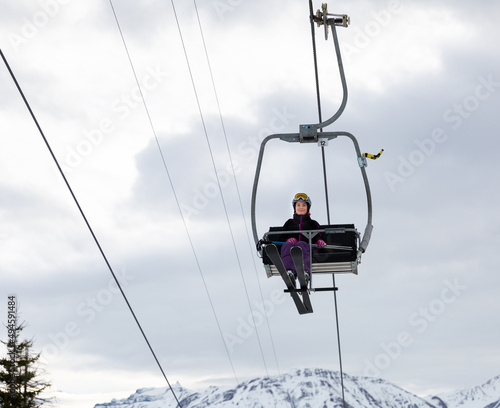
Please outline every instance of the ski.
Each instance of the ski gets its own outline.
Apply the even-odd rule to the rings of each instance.
[[[304,304],[308,311],[312,313],[313,311],[311,303],[305,275],[303,256],[303,250],[299,247],[291,247],[291,255],[296,269],[298,280],[299,280],[302,292],[302,299]]]
[[[285,283],[290,294],[298,310],[299,314],[305,314],[310,312],[306,307],[297,292],[292,282],[288,276],[287,272],[283,263],[277,247],[273,244],[269,245],[266,245],[265,249],[266,253],[277,269]]]

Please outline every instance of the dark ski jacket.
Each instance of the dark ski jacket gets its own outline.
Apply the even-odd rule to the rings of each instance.
[[[294,212],[293,218],[287,220],[282,229],[286,231],[291,231],[312,230],[320,228],[320,224],[316,221],[311,218],[309,213],[305,215],[299,215]],[[307,236],[299,233],[295,234],[283,234],[280,240],[285,241],[292,237],[297,239],[297,241],[302,241],[309,242]],[[322,239],[321,233],[319,233],[312,238],[312,244],[316,243],[320,239]]]

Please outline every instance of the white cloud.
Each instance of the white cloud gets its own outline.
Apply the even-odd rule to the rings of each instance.
[[[193,6],[184,2],[177,10],[205,123],[203,128],[170,4],[114,4],[140,83],[149,89],[143,94],[182,210],[197,203],[196,213],[186,219],[196,256],[195,260],[156,142],[110,9],[97,3],[67,3],[25,44],[13,48],[8,32],[20,33],[24,18],[32,21],[42,4],[27,1],[10,8],[2,33],[2,46],[115,271],[135,277],[124,288],[171,380],[193,387],[197,381],[234,380],[212,309],[213,305],[223,333],[236,333],[250,312],[243,279],[247,285],[250,304],[266,301],[282,286],[280,279],[267,279],[245,231],[196,18]],[[346,371],[358,375],[400,331],[413,329],[407,319],[441,293],[444,279],[460,281],[469,288],[423,333],[412,332],[415,342],[380,375],[419,392],[470,385],[497,374],[498,364],[482,359],[465,373],[448,374],[454,358],[471,368],[466,351],[479,343],[481,356],[492,351],[498,329],[490,325],[495,316],[495,227],[497,194],[494,185],[498,99],[496,89],[454,129],[442,114],[473,94],[479,77],[494,76],[495,58],[479,38],[495,38],[497,27],[486,22],[493,11],[467,10],[458,5],[426,6],[403,2],[386,25],[387,6],[364,1],[339,6],[339,12],[352,15],[351,27],[339,28],[350,95],[345,113],[332,128],[351,131],[370,154],[386,149],[380,160],[369,162],[368,170],[374,201],[374,233],[358,275],[339,277],[339,306]],[[81,330],[46,368],[66,402],[76,394],[95,403],[128,394],[140,386],[162,386],[163,380],[121,297],[110,289],[111,277],[4,67],[0,107],[0,127],[4,142],[0,155],[1,182],[0,245],[4,267],[0,273],[3,293],[18,293],[27,322],[41,349],[73,321]],[[298,3],[240,2],[220,18],[210,1],[197,2],[231,151],[238,165],[237,178],[248,225],[257,146],[266,134],[297,131],[299,123],[310,123],[317,118],[307,6]],[[290,196],[303,189],[313,196],[313,218],[326,221],[319,148],[272,141],[267,148],[259,192],[257,221],[260,234],[270,225],[281,225],[290,215]],[[268,315],[280,368],[325,365],[336,370],[336,356],[330,353],[335,338],[331,296],[314,293],[315,314],[304,319],[297,315],[290,301],[281,303]],[[354,222],[361,231],[366,220],[365,198],[353,149],[346,141],[334,140],[327,149],[333,222]],[[331,43],[325,45],[317,30],[325,117],[337,108],[341,90]],[[238,377],[262,375],[265,370],[255,331],[230,353]],[[448,136],[391,191],[384,174],[397,173],[401,158],[409,160],[436,128],[443,128]],[[220,196],[216,190],[206,136],[211,144],[238,253],[234,249]],[[258,327],[268,370],[275,373],[276,366],[266,323]],[[80,370],[67,374],[67,360],[98,364],[99,373]],[[418,383],[414,373],[423,373],[441,360],[432,382]],[[344,44],[356,45],[364,32],[369,41],[349,56]],[[302,344],[312,338],[315,346],[309,351],[298,354],[295,339]],[[479,342],[462,328],[472,325],[483,334]],[[299,339],[297,324],[309,335]],[[318,280],[327,285],[329,276]]]

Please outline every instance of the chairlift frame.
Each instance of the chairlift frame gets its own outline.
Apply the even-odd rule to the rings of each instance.
[[[349,16],[328,14],[324,4],[322,13],[319,9],[313,20],[316,24],[325,26],[325,39],[328,39],[328,27],[331,27],[334,44],[343,91],[343,97],[340,106],[335,114],[327,120],[316,124],[299,125],[299,133],[285,133],[269,135],[263,140],[260,147],[252,193],[251,210],[251,217],[253,237],[263,260],[266,271],[268,277],[279,275],[274,264],[267,262],[264,252],[259,242],[273,242],[270,238],[275,233],[279,233],[279,227],[273,227],[263,236],[263,240],[259,241],[256,223],[256,199],[262,164],[266,145],[270,141],[276,139],[290,143],[316,143],[320,146],[326,146],[329,141],[341,137],[348,137],[353,144],[364,183],[368,209],[367,222],[361,239],[360,234],[353,226],[347,230],[344,226],[328,225],[323,227],[319,230],[305,231],[299,232],[309,237],[309,243],[312,249],[311,238],[318,232],[327,233],[354,233],[356,238],[355,249],[355,259],[349,262],[314,262],[312,256],[313,252],[311,249],[311,271],[310,290],[315,290],[312,286],[312,274],[358,273],[357,265],[361,262],[361,256],[367,249],[373,229],[372,220],[372,202],[370,188],[366,171],[367,163],[366,158],[375,156],[361,153],[358,141],[353,134],[345,131],[323,132],[323,128],[327,127],[338,119],[346,106],[348,93],[336,29],[336,25],[347,27],[350,21]]]

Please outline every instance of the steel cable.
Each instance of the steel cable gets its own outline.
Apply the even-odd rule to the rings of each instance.
[[[319,78],[317,61],[317,57],[315,37],[314,16],[312,0],[309,0],[309,5],[312,43],[313,51],[314,65],[315,81],[317,97],[318,118],[320,123],[322,123],[321,103]],[[336,328],[339,360],[340,378],[343,407],[345,408],[345,399],[343,379],[343,371],[341,347],[339,321],[338,317],[337,292],[333,291]],[[324,146],[321,146],[322,150],[322,156],[325,191],[327,210],[327,214],[328,224],[330,224],[329,200],[328,191],[325,152]],[[344,97],[340,112],[345,105],[346,87],[344,79],[343,81]],[[343,74],[339,53],[337,55],[342,78],[343,78]],[[335,276],[333,272],[332,275],[333,287],[336,287]],[[323,127],[321,127],[319,131],[323,132]]]
[[[46,146],[64,181],[96,245],[110,272],[128,307],[143,337],[146,342],[151,353],[171,391],[173,396],[177,402],[177,406],[182,408],[177,396],[168,379],[163,368],[152,347],[125,293],[122,288],[112,267],[105,254],[103,249],[88,220],[68,180],[43,131],[27,99],[3,53],[0,48],[0,54],[24,102]]]

